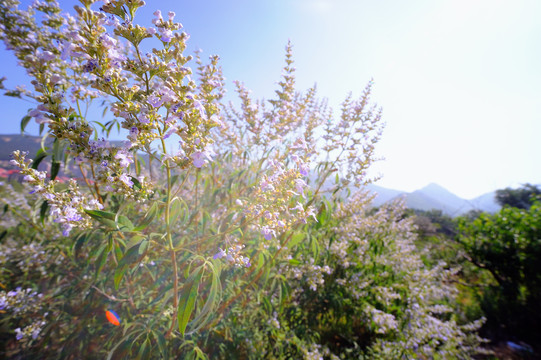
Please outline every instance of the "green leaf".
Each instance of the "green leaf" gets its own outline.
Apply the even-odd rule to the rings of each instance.
[[[138,360],[142,360],[150,358],[149,357],[151,348],[151,344],[149,339],[148,336],[140,348],[136,359]]]
[[[181,199],[177,197],[175,197],[172,201],[170,206],[170,210],[169,217],[170,224],[175,224],[182,212],[183,215],[184,213],[184,217],[183,221],[186,222],[187,218],[188,211],[188,207],[186,203]]]
[[[117,260],[121,260],[124,256],[124,254],[122,250],[121,245],[119,241],[115,241],[114,244],[114,249],[115,255],[117,259]]]
[[[218,260],[213,260],[213,263],[207,263],[211,269],[211,281],[210,290],[205,303],[197,315],[189,324],[191,329],[190,334],[198,331],[202,327],[207,324],[210,317],[214,312],[219,303],[221,298],[222,290],[220,278],[220,272],[219,268],[220,264]]]
[[[53,161],[56,161],[63,158],[64,148],[62,141],[57,138],[55,138],[53,142],[53,146],[52,153],[53,151],[52,157],[53,155]]]
[[[151,223],[156,217],[158,213],[158,206],[157,202],[154,202],[139,225],[137,227],[133,228],[133,231],[139,231],[143,230],[148,227]]]
[[[134,334],[137,333],[138,330],[134,330],[136,331],[133,331],[124,336],[120,341],[117,341],[115,346],[110,350],[106,359],[107,360],[111,360],[117,348],[123,344],[124,344],[125,341]]]
[[[332,214],[331,212],[332,206],[327,200],[324,200],[320,207],[319,211],[316,217],[317,217],[318,224],[316,224],[315,228],[318,229],[326,225],[331,218]]]
[[[108,244],[103,244],[98,251],[99,255],[95,263],[97,264],[95,275],[97,277],[100,273],[105,264],[106,261],[108,256],[109,251],[105,249],[108,247]]]
[[[201,349],[197,346],[195,346],[193,350],[194,351],[196,356],[195,359],[198,360],[205,360],[209,359],[207,357]]]
[[[106,219],[115,221],[114,220],[117,214],[110,212],[108,212],[100,210],[86,210],[86,213],[92,217],[93,218],[97,220]]]
[[[110,212],[99,210],[85,210],[86,213],[94,219],[97,220],[108,227],[116,230],[129,232],[134,230],[133,224],[126,216],[120,215]]]
[[[122,267],[118,267],[115,271],[114,278],[114,282],[115,290],[118,290],[120,283],[123,277],[128,269],[128,266],[124,266]]]
[[[290,293],[290,287],[288,282],[285,278],[280,281],[281,292],[283,297],[288,297]],[[282,308],[284,303],[282,300],[280,303],[280,307]]]
[[[92,234],[82,233],[73,244],[71,251],[74,251],[74,256],[77,258],[79,254],[79,252],[83,244],[90,238]]]
[[[140,244],[138,251],[139,255],[143,255],[146,251],[148,247],[149,243],[149,241],[147,240],[143,240]]]
[[[191,275],[183,287],[181,296],[179,301],[177,317],[178,321],[178,325],[180,333],[184,336],[187,325],[191,315],[195,308],[195,303],[198,293],[198,287],[201,280],[203,274],[202,267],[198,267]]]
[[[116,214],[104,211],[98,210],[85,210],[86,213],[94,219],[112,229],[116,229],[116,224],[115,220]]]
[[[21,133],[24,133],[24,131],[27,125],[31,119],[31,116],[27,115],[23,117],[21,121]]]
[[[31,168],[38,170],[37,169],[39,165],[48,155],[48,154],[40,149],[37,154],[35,158],[32,163]]]
[[[52,161],[51,168],[51,172],[50,179],[53,180],[55,179],[59,172],[60,168],[60,162],[56,161]]]
[[[42,204],[40,208],[40,220],[43,224],[45,218],[48,207],[48,203],[46,199]]]
[[[136,177],[132,176],[130,176],[131,180],[133,183],[134,188],[141,189],[142,189],[142,186],[140,182]]]
[[[213,226],[212,225],[212,219],[210,215],[207,211],[203,211],[201,222],[202,226],[201,224],[202,231],[205,231],[206,227],[210,222],[211,226],[209,229],[211,234],[216,233],[216,232]]]
[[[263,302],[264,308],[268,314],[272,314],[273,307],[272,306],[267,296],[263,296]]]
[[[288,246],[291,250],[292,249],[304,240],[306,236],[305,233],[300,232],[296,232],[298,233],[293,234],[290,241],[289,241]]]
[[[319,245],[317,239],[313,238],[315,237],[310,237],[310,242],[312,254],[314,258],[317,258],[319,254]]]
[[[139,244],[140,243],[144,240],[150,238],[150,237],[139,234],[135,234],[137,235],[132,236],[127,243],[128,244],[124,244],[124,246],[127,250],[128,249]],[[116,239],[119,240],[121,239]]]
[[[156,331],[152,331],[152,334],[156,340],[156,342],[160,351],[162,358],[166,358],[167,357],[166,346],[166,340],[164,335],[160,332]]]
[[[263,252],[260,252],[258,256],[258,262],[256,268],[257,269],[259,269],[264,265],[265,261],[265,256]]]
[[[163,298],[164,302],[166,302],[171,298],[173,294],[172,293],[173,284],[167,284],[162,290],[161,288],[159,294],[148,306],[149,308],[160,302]],[[161,276],[163,277],[160,277],[156,283],[157,284],[160,282],[159,280],[164,280],[165,276]],[[154,289],[157,286],[157,285],[154,285]]]
[[[105,124],[104,126],[101,122],[97,121],[92,121],[92,123],[93,123],[100,126],[101,127],[101,131],[104,132],[105,130]],[[94,133],[96,134],[99,132],[97,131]],[[93,128],[96,129],[96,127]]]
[[[129,232],[132,231],[133,231],[134,227],[133,223],[125,216],[121,215],[116,218],[118,225],[120,225],[117,230]]]
[[[143,242],[142,240],[142,242],[128,249],[128,250],[124,255],[124,257],[119,261],[118,266],[118,267],[122,267],[127,265],[131,265],[139,261],[142,257],[139,251],[140,247]]]

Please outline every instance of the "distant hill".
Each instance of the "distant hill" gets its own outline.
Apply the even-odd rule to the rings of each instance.
[[[0,169],[2,169],[0,176],[5,177],[6,171],[14,170],[16,168],[9,164],[10,156],[12,152],[16,150],[26,151],[30,152],[27,158],[34,159],[41,146],[42,137],[38,136],[31,136],[16,134],[13,135],[0,135]],[[79,168],[71,163],[68,168],[61,167],[58,177],[81,177],[81,173]],[[50,171],[51,166],[50,162],[51,158],[49,156],[39,164],[38,170],[46,171]],[[45,147],[50,149],[54,138],[48,137],[44,143]],[[122,143],[119,141],[109,141],[113,145],[118,146]]]
[[[412,208],[423,210],[439,209],[444,213],[453,216],[465,213],[473,209],[472,205],[466,200],[459,197],[437,184],[432,183],[407,195],[406,200],[407,205]]]
[[[34,156],[41,147],[42,136],[34,136],[15,134],[10,135],[0,135],[0,160],[10,160],[10,155],[14,150],[29,151],[29,157],[33,158]],[[47,147],[51,146],[53,141],[53,137],[48,137],[46,140],[44,145]],[[120,146],[122,143],[122,141],[113,140],[108,142],[115,146]]]
[[[491,192],[469,200],[461,198],[437,184],[432,183],[422,188],[409,193],[391,189],[387,189],[376,185],[369,185],[368,188],[379,195],[374,200],[374,206],[380,206],[384,203],[399,199],[403,199],[408,208],[428,211],[433,209],[440,210],[445,214],[452,216],[456,216],[464,214],[472,210],[478,210],[492,213],[498,211],[500,207],[495,200],[495,192]]]
[[[374,184],[370,184],[366,186],[371,192],[377,194],[372,203],[375,206],[380,206],[402,195],[406,194],[405,192],[397,190],[385,188]]]
[[[495,202],[495,192],[491,192],[472,199],[464,199],[452,193],[438,184],[432,183],[422,188],[411,192],[407,192],[383,187],[374,184],[370,184],[365,187],[375,195],[371,205],[378,207],[390,202],[401,199],[403,200],[408,208],[428,211],[433,209],[440,210],[445,214],[451,216],[458,216],[466,213],[472,210],[478,210],[491,213],[497,212],[501,207]],[[332,188],[335,183],[334,177],[332,175],[322,187],[322,190]],[[309,175],[311,185],[317,181],[315,172]],[[347,196],[345,191],[342,196]],[[353,186],[350,190],[354,191]]]
[[[482,209],[487,212],[492,213],[499,211],[501,207],[496,201],[495,194],[497,193],[493,192],[485,194],[471,200],[469,201],[474,209]]]
[[[29,155],[33,158],[34,156],[41,147],[41,142],[42,138],[38,136],[25,136],[18,134],[13,135],[0,135],[0,160],[10,160],[10,155],[13,151],[18,150],[25,151],[29,151]],[[48,138],[45,145],[49,147],[52,142],[52,138]]]

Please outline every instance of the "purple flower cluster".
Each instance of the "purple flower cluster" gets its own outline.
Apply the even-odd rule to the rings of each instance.
[[[160,10],[156,10],[154,13],[155,18],[151,21],[156,27],[159,34],[160,40],[166,43],[172,42],[173,34],[173,30],[178,30],[183,26],[179,23],[173,24],[173,20],[175,16],[175,12],[168,12],[168,21],[164,21],[162,14]],[[156,34],[156,29],[150,28],[152,29],[148,29],[148,33],[152,35]]]
[[[250,267],[251,265],[249,258],[242,255],[240,253],[244,247],[244,245],[235,244],[224,250],[220,248],[218,252],[213,256],[213,259],[219,259],[224,258],[230,263],[238,267]]]

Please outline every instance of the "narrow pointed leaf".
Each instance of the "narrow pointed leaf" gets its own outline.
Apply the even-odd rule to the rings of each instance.
[[[51,172],[50,179],[53,180],[55,179],[59,172],[60,168],[60,162],[56,161],[53,161],[51,165]]]
[[[184,336],[186,328],[192,313],[195,308],[195,303],[197,298],[198,292],[198,287],[203,274],[202,268],[200,267],[195,270],[195,271],[188,279],[188,280],[183,287],[181,296],[179,301],[177,318],[180,333]]]
[[[48,202],[45,200],[42,204],[40,208],[40,220],[43,224],[47,211],[48,207]]]
[[[114,285],[116,290],[118,290],[120,283],[128,268],[127,266],[123,266],[116,269],[114,276]]]
[[[27,125],[31,119],[31,116],[27,115],[23,117],[21,121],[21,133],[24,133],[25,129]]]
[[[48,154],[47,153],[42,151],[38,151],[37,155],[33,160],[31,167],[32,168],[37,170],[38,167],[41,162],[46,158]]]
[[[147,212],[145,216],[142,221],[141,221],[137,227],[133,228],[133,231],[139,231],[143,230],[148,227],[152,221],[156,218],[156,216],[158,213],[158,206],[156,202],[154,202],[151,207]]]
[[[122,267],[126,265],[132,265],[140,260],[142,256],[140,255],[139,251],[141,244],[141,243],[138,244],[128,249],[129,250],[125,253],[123,258],[119,261],[118,266],[118,267]]]

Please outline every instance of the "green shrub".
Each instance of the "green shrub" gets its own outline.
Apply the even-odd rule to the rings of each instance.
[[[487,318],[485,330],[493,339],[519,339],[533,345],[537,344],[541,334],[539,327],[541,316],[539,309],[541,297],[541,274],[538,269],[541,261],[541,208],[540,203],[536,202],[527,209],[523,209],[506,206],[496,215],[482,214],[472,222],[462,221],[460,240],[474,264],[489,271],[495,281],[482,295],[481,304]]]

